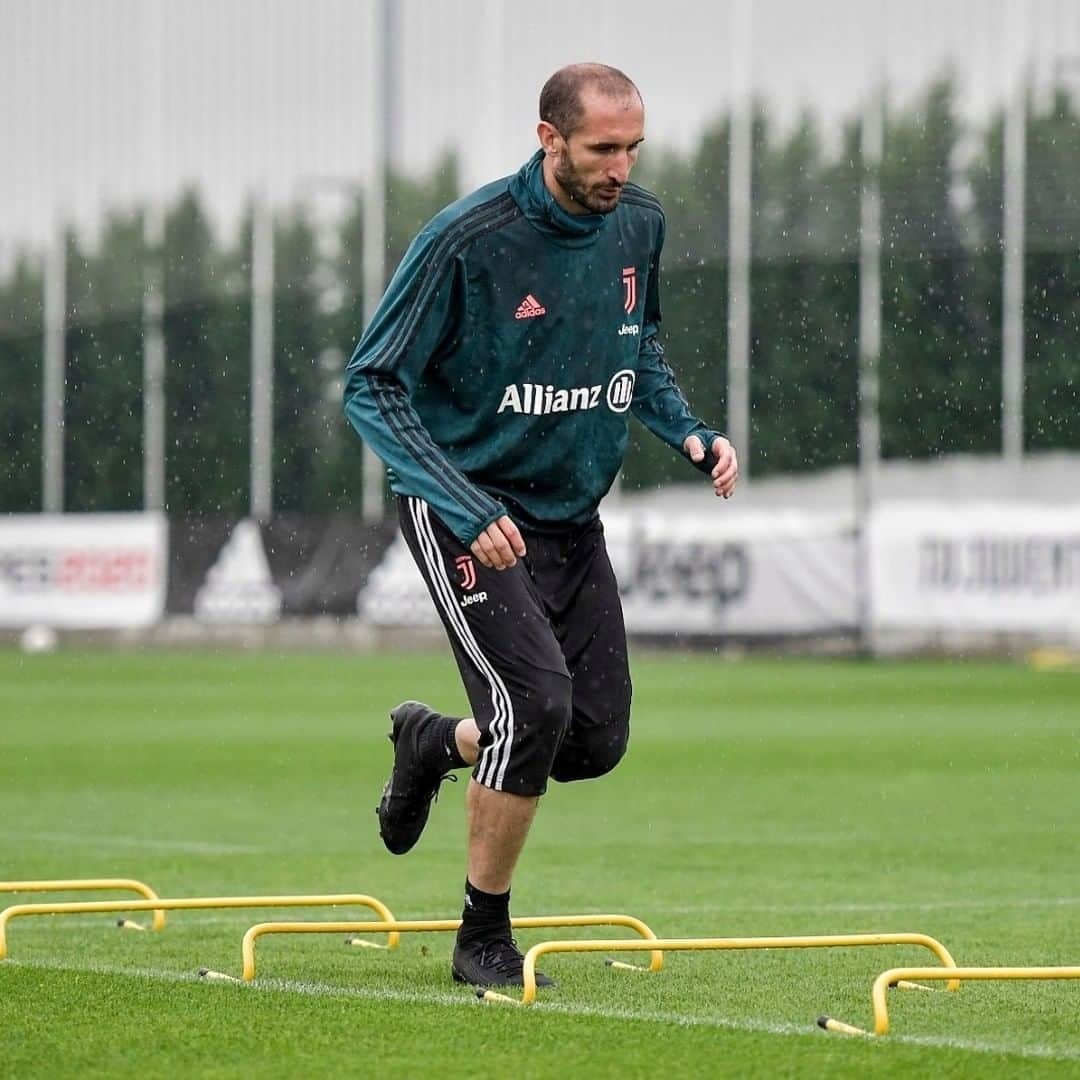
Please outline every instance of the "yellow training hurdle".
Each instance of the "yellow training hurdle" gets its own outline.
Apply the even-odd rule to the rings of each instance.
[[[941,962],[941,967],[898,967],[881,972],[872,986],[873,1033],[825,1015],[818,1018],[818,1025],[828,1031],[867,1037],[887,1035],[890,1029],[887,997],[889,988],[929,990],[922,982],[945,981],[947,990],[956,991],[962,981],[1080,980],[1080,966],[999,967],[958,967],[943,943],[921,932],[730,938],[659,938],[647,924],[632,915],[610,914],[536,916],[511,918],[512,929],[609,926],[630,928],[641,936],[634,939],[551,940],[534,945],[524,954],[522,998],[478,988],[476,996],[485,1001],[531,1006],[537,1000],[536,965],[541,956],[558,953],[649,952],[648,971],[661,971],[665,951],[730,951],[912,945],[929,949]],[[349,943],[387,949],[398,947],[402,933],[455,932],[461,925],[461,919],[423,920],[397,920],[383,902],[367,894],[332,894],[161,898],[147,883],[129,877],[0,881],[0,892],[28,892],[102,890],[128,890],[143,896],[141,900],[74,901],[14,904],[0,911],[0,961],[7,957],[7,925],[13,918],[43,915],[152,911],[154,930],[165,928],[165,911],[289,907],[360,906],[376,912],[378,920],[318,922],[265,922],[249,927],[242,940],[243,980],[203,968],[199,974],[209,979],[250,982],[256,977],[255,948],[258,938],[275,934],[387,934],[385,946],[358,939]],[[613,967],[647,970],[632,964],[608,960]]]
[[[7,957],[7,925],[13,919],[19,917],[64,914],[78,914],[159,910],[192,910],[287,907],[356,906],[369,908],[379,916],[381,922],[369,924],[372,928],[370,932],[387,932],[387,948],[397,947],[400,938],[396,931],[386,929],[386,924],[394,923],[394,917],[387,906],[374,897],[361,894],[314,895],[233,896],[188,898],[159,898],[130,901],[121,900],[24,904],[10,906],[0,912],[0,961]]]
[[[387,924],[375,922],[269,922],[253,925],[245,934],[242,942],[243,982],[255,979],[255,944],[259,937],[275,934],[346,933],[374,933],[391,931],[396,933],[437,932],[454,932],[461,926],[461,919],[439,920],[406,920],[392,921]],[[511,918],[512,929],[538,929],[555,927],[608,926],[626,927],[635,931],[642,936],[635,942],[651,953],[649,971],[659,971],[663,964],[662,952],[649,949],[649,944],[657,939],[651,928],[641,920],[633,916],[622,914],[587,914],[522,917]],[[235,981],[232,977],[204,969],[200,972],[205,978]]]
[[[133,891],[150,900],[159,899],[158,894],[147,884],[136,879],[124,878],[89,878],[85,879],[61,879],[10,881],[0,881],[0,892],[29,892],[101,890]],[[161,930],[166,926],[165,912],[160,909],[153,909],[153,930]]]
[[[943,944],[930,936],[919,933],[827,935],[793,937],[725,938],[686,938],[612,941],[594,940],[542,942],[529,949],[524,958],[522,996],[520,1000],[492,990],[476,990],[481,1000],[505,1002],[517,1005],[529,1005],[535,1002],[537,994],[536,965],[538,958],[546,954],[582,952],[611,952],[657,950],[662,951],[714,951],[737,950],[827,948],[897,945],[912,945],[924,947],[935,953],[944,965],[944,969],[925,969],[959,971],[951,955]],[[959,987],[958,976],[950,976],[949,989],[954,990]]]
[[[874,982],[872,990],[872,1002],[874,1017],[874,1035],[882,1036],[887,1034],[890,1026],[887,1003],[887,992],[890,987],[915,980],[957,980],[968,981],[1080,979],[1080,967],[1072,966],[1025,967],[957,967],[951,965],[941,968],[894,968],[881,973]],[[848,1034],[871,1036],[870,1032],[823,1015],[818,1021],[818,1025],[826,1030]]]

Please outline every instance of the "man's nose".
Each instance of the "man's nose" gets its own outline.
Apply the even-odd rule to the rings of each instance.
[[[615,157],[609,164],[608,173],[609,179],[621,186],[627,182],[631,170],[632,162],[628,153],[623,153]]]

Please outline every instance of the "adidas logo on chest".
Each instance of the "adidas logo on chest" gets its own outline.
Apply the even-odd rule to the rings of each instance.
[[[521,302],[517,308],[514,316],[516,320],[523,320],[538,317],[546,314],[546,309],[530,292]]]

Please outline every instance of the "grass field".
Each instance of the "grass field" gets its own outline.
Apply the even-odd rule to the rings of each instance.
[[[960,964],[1080,965],[1080,672],[1037,673],[1010,663],[733,662],[678,655],[638,655],[632,749],[616,774],[589,784],[550,788],[515,881],[515,914],[621,911],[642,917],[663,937],[922,931],[943,940]],[[1080,1074],[1080,983],[969,983],[956,994],[892,994],[892,1035],[877,1041],[826,1034],[813,1026],[820,1012],[869,1027],[871,981],[885,967],[935,962],[915,947],[669,955],[660,974],[611,971],[595,956],[550,956],[542,967],[560,983],[533,1010],[482,1004],[449,981],[450,936],[411,935],[395,953],[346,948],[340,935],[263,939],[254,985],[206,983],[195,976],[201,965],[238,974],[243,930],[281,911],[173,912],[163,933],[120,932],[109,915],[13,919],[7,960],[0,964],[0,1075],[399,1076],[722,1076],[919,1075],[1001,1077]],[[443,655],[385,656],[68,653],[31,657],[0,652],[0,879],[130,875],[148,881],[162,896],[362,891],[383,899],[399,918],[457,917],[463,876],[463,784],[447,785],[419,847],[401,859],[381,849],[373,810],[390,760],[386,708],[411,695],[457,710],[464,703],[454,670]],[[311,919],[362,917],[362,911],[325,909],[284,915]],[[520,933],[524,945],[552,934]]]

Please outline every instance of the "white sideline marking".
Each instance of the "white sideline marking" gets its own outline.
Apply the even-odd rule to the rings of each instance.
[[[136,848],[146,853],[178,851],[193,854],[268,854],[269,849],[249,845],[180,840],[171,841],[153,837],[141,837],[104,833],[89,834],[45,831],[15,832],[8,830],[0,830],[0,834],[7,836],[18,836],[22,841],[37,839],[55,843],[74,844],[87,851],[103,848]]]
[[[946,899],[922,901],[856,902],[842,902],[819,904],[766,905],[726,904],[722,902],[694,905],[667,905],[662,902],[652,904],[652,909],[671,914],[719,914],[744,911],[757,913],[764,912],[780,914],[810,912],[843,913],[909,911],[931,911],[957,909],[1048,907],[1063,907],[1080,905],[1080,897],[1012,897],[972,899]]]
[[[821,1034],[811,1020],[806,1025],[714,1016],[697,1016],[659,1011],[635,1010],[544,1002],[532,1007],[543,1013],[679,1026],[712,1028],[806,1038],[840,1038]],[[348,987],[273,979],[262,979],[248,984],[218,983],[230,992],[263,993],[287,993],[313,996],[342,997],[393,1003],[444,1005],[475,1008],[479,1006],[471,991],[449,992],[426,992],[360,987]],[[891,1043],[901,1043],[975,1053],[1068,1062],[1080,1061],[1080,1051],[1036,1045],[1028,1046],[934,1036],[892,1034],[878,1044],[883,1047]],[[28,962],[10,959],[0,962],[0,972],[7,967],[142,978],[170,982],[203,982],[197,974],[101,965],[73,965],[56,962]]]

